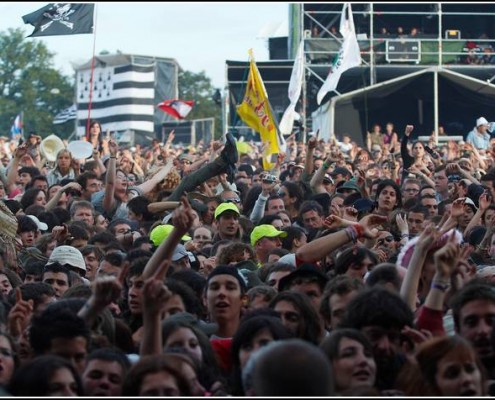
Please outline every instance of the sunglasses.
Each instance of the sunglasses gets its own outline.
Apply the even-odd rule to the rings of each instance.
[[[286,193],[284,192],[279,192],[276,194],[280,197],[285,197]]]
[[[390,243],[396,240],[394,238],[393,236],[387,236],[387,237],[377,240],[377,244],[380,245],[386,243],[384,242]]]
[[[232,199],[226,199],[222,202],[225,203],[231,203],[240,204],[241,202],[241,200],[239,199],[235,199],[236,198]]]

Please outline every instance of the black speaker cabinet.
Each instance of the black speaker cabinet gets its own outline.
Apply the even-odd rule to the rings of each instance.
[[[395,62],[413,62],[417,64],[421,61],[421,40],[401,39],[394,39],[392,40],[386,40],[386,61],[390,63]]]

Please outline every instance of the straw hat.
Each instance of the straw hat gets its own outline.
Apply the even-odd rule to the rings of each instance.
[[[0,201],[0,236],[4,236],[10,239],[15,239],[17,231],[18,223],[17,219],[7,206],[5,205],[3,201]]]

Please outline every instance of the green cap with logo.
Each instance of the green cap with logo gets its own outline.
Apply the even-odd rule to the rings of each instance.
[[[215,209],[214,218],[216,219],[223,213],[227,211],[232,211],[239,215],[240,215],[240,213],[238,207],[233,203],[222,203]]]
[[[160,245],[170,234],[172,231],[174,227],[171,225],[165,224],[167,225],[161,225],[157,226],[152,230],[150,234],[150,238],[153,243],[156,247]],[[184,235],[181,240],[186,241],[188,241],[192,239],[189,235]]]
[[[274,237],[287,237],[287,232],[277,230],[273,225],[268,224],[264,225],[260,225],[255,227],[252,232],[250,238],[253,248],[257,242],[261,239],[265,237],[273,238]]]

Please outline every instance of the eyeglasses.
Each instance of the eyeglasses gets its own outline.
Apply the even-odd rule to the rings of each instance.
[[[409,188],[405,189],[404,188],[404,192],[411,193],[418,193],[419,191],[419,189]]]
[[[396,240],[394,238],[393,236],[388,236],[384,238],[382,238],[377,240],[377,245],[381,245],[385,243],[385,242],[390,243]]]

